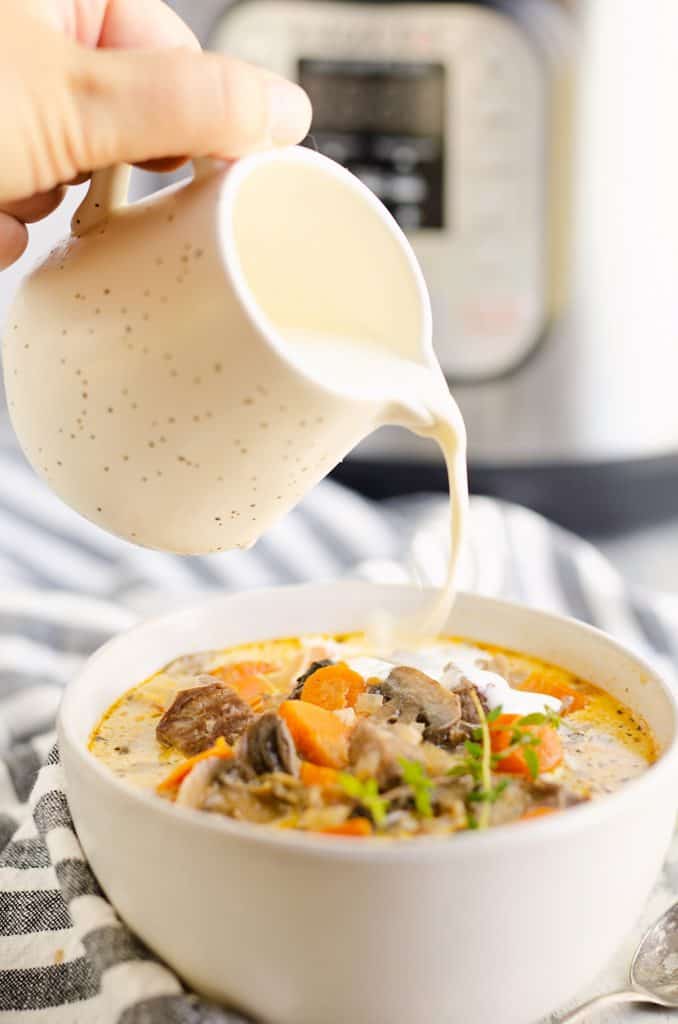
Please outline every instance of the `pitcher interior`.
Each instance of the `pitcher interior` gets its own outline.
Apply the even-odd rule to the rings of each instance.
[[[349,356],[351,383],[357,385],[356,363],[379,362],[387,357],[427,364],[429,359],[430,323],[425,290],[403,237],[383,216],[378,205],[358,181],[323,166],[295,160],[256,164],[239,183],[232,202],[232,219],[236,258],[251,298],[273,328],[278,342],[293,362],[303,363],[306,372],[322,374],[330,357],[333,375],[341,374],[346,362],[341,353]],[[364,365],[365,377],[370,378],[369,366]]]

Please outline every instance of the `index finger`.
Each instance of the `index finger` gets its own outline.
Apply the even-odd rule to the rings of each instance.
[[[200,48],[198,40],[182,19],[161,0],[74,0],[29,0],[25,7],[53,27],[81,44],[90,48],[102,47],[118,49],[149,49],[181,46],[196,49]]]
[[[95,5],[104,8],[99,34],[95,45],[108,48],[141,49],[145,48],[184,47],[200,50],[200,45],[196,37],[184,21],[162,0],[95,0]]]

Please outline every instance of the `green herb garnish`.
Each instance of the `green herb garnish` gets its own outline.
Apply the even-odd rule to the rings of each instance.
[[[536,749],[541,745],[541,738],[529,730],[530,727],[546,725],[557,729],[561,723],[561,718],[547,707],[543,712],[536,712],[519,718],[511,725],[506,727],[506,731],[510,731],[510,744],[505,750],[492,755],[493,766],[518,749],[522,751],[530,777],[535,781],[539,776],[539,759]]]
[[[453,777],[471,776],[474,781],[474,786],[466,801],[472,805],[479,805],[478,816],[468,813],[468,828],[473,829],[484,829],[489,826],[490,808],[503,792],[508,784],[508,780],[503,780],[494,787],[492,777],[493,755],[491,749],[491,741],[489,724],[497,719],[501,713],[501,707],[497,707],[486,714],[476,692],[473,688],[469,693],[478,715],[479,725],[473,730],[472,739],[465,742],[464,747],[466,756],[460,763],[452,768],[448,774]]]
[[[561,718],[557,713],[546,707],[544,712],[540,712],[532,713],[526,716],[521,717],[516,723],[517,726],[522,727],[534,725],[548,725],[557,729],[561,724]]]
[[[496,786],[492,786],[489,790],[481,790],[473,791],[468,797],[468,802],[475,803],[487,802],[490,804],[494,803],[506,789],[509,783],[509,779],[502,779]]]
[[[380,795],[377,780],[373,778],[362,780],[353,775],[346,773],[339,773],[339,783],[344,792],[363,806],[370,814],[376,827],[380,827],[384,824],[390,803]]]
[[[529,772],[532,779],[536,780],[539,774],[539,760],[533,745],[524,745],[523,754]]]
[[[547,708],[542,712],[527,715],[518,719],[505,730],[510,733],[509,744],[505,750],[496,753],[492,752],[490,726],[498,720],[502,713],[502,706],[496,707],[486,714],[476,692],[472,690],[470,694],[477,712],[479,724],[473,731],[471,739],[464,744],[465,757],[447,773],[453,777],[471,776],[475,784],[467,799],[468,804],[479,808],[477,817],[469,813],[469,828],[483,829],[488,827],[491,805],[497,801],[510,782],[506,778],[493,785],[493,771],[504,758],[518,749],[522,750],[528,772],[533,780],[539,776],[539,760],[536,748],[541,742],[540,737],[529,730],[530,726],[549,725],[556,728],[560,725],[560,717]]]
[[[479,729],[481,742],[480,761],[480,775],[478,792],[481,796],[480,809],[478,814],[477,825],[479,829],[486,829],[489,825],[492,786],[492,778],[491,769],[492,765],[491,740],[487,717],[475,689],[470,687],[470,696],[474,704],[480,723]]]
[[[431,792],[433,788],[433,782],[429,777],[423,765],[419,762],[399,757],[398,762],[402,770],[403,780],[412,790],[416,810],[423,817],[429,818],[433,816],[431,801]]]

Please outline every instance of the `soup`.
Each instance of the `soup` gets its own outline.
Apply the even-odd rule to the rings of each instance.
[[[340,836],[403,839],[483,829],[556,813],[612,792],[647,769],[658,753],[647,723],[601,688],[566,671],[518,653],[458,639],[442,638],[401,651],[375,650],[361,633],[347,636],[303,636],[192,654],[173,661],[157,674],[130,689],[107,711],[91,736],[90,751],[125,782],[183,806],[267,826]]]

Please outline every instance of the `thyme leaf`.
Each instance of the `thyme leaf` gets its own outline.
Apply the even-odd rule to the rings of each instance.
[[[561,724],[561,717],[555,712],[546,706],[543,712],[537,712],[521,717],[516,723],[517,726],[522,727],[533,725],[548,725],[557,729]]]
[[[545,714],[537,712],[519,718],[516,724],[519,726],[524,727],[532,725],[540,725],[545,724],[547,720]]]
[[[363,806],[370,814],[376,826],[381,827],[385,821],[390,802],[380,795],[377,780],[373,778],[362,780],[348,773],[340,773],[338,781],[344,792]]]
[[[469,795],[468,800],[473,803],[479,803],[485,801],[491,804],[495,802],[507,787],[509,783],[508,778],[500,781],[497,785],[492,787],[487,792],[475,791]]]
[[[427,774],[423,765],[419,762],[399,757],[398,762],[402,770],[403,780],[412,790],[416,810],[423,817],[429,818],[433,816],[431,800],[431,792],[434,784]]]
[[[526,745],[523,750],[523,755],[529,772],[532,779],[536,780],[539,774],[539,761],[537,753],[532,745]]]

